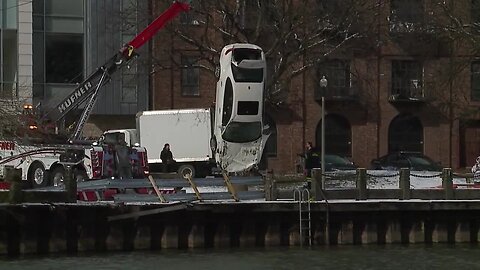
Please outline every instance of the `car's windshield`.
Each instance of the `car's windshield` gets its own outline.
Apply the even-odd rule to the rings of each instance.
[[[236,82],[248,82],[259,83],[263,82],[263,69],[261,68],[250,68],[252,69],[246,68],[241,68],[232,63],[231,66],[233,75]]]
[[[349,165],[352,163],[347,159],[337,155],[325,155],[325,162],[328,163],[338,165]]]
[[[423,166],[430,166],[435,163],[433,162],[427,158],[419,156],[410,156],[409,159],[412,165]]]
[[[226,126],[225,130],[222,135],[222,138],[226,141],[238,143],[242,143],[251,142],[256,140],[260,137],[262,133],[262,129],[261,122],[231,122]]]

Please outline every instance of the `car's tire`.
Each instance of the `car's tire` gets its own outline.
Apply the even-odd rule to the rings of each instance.
[[[49,185],[49,180],[44,166],[39,162],[34,162],[30,167],[28,173],[27,179],[31,184],[32,187],[35,188],[45,187]]]
[[[189,164],[184,164],[179,167],[177,172],[181,177],[185,177],[187,174],[191,174],[191,178],[194,178],[195,176],[195,170],[194,166],[193,166]]]
[[[51,171],[50,176],[50,184],[51,182],[53,186],[59,186],[64,184],[65,175],[65,171],[63,167],[64,166],[57,166]]]

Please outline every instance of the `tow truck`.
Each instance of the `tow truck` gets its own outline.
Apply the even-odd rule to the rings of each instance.
[[[28,128],[28,134],[41,135],[39,141],[42,143],[21,142],[17,140],[8,140],[0,141],[0,179],[4,176],[5,166],[11,166],[22,169],[22,179],[27,181],[34,187],[41,187],[60,184],[65,174],[65,164],[70,164],[74,177],[77,181],[118,177],[117,163],[115,159],[115,146],[118,142],[107,137],[97,143],[81,143],[82,131],[93,109],[102,86],[109,82],[112,75],[120,69],[126,66],[139,55],[135,52],[153,37],[166,24],[182,12],[188,11],[190,7],[189,3],[179,1],[175,1],[172,5],[136,36],[124,46],[104,64],[91,74],[59,103],[46,113],[27,105],[22,116]],[[133,178],[143,178],[149,173],[146,152],[145,148],[135,145],[129,147],[129,156]],[[70,136],[64,136],[59,130],[60,124],[67,115],[75,109],[79,109],[82,104],[84,106]]]

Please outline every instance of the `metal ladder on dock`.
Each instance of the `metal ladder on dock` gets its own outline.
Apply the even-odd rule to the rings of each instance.
[[[312,243],[311,215],[310,194],[309,190],[305,188],[298,188],[294,190],[294,201],[298,201],[299,217],[299,230],[300,246],[306,244],[311,247]]]

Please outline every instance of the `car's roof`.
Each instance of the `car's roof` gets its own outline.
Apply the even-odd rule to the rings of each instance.
[[[414,151],[394,151],[396,152],[391,152],[385,155],[385,156],[396,155],[401,154],[399,155],[403,155],[420,156],[425,156],[422,152]]]

